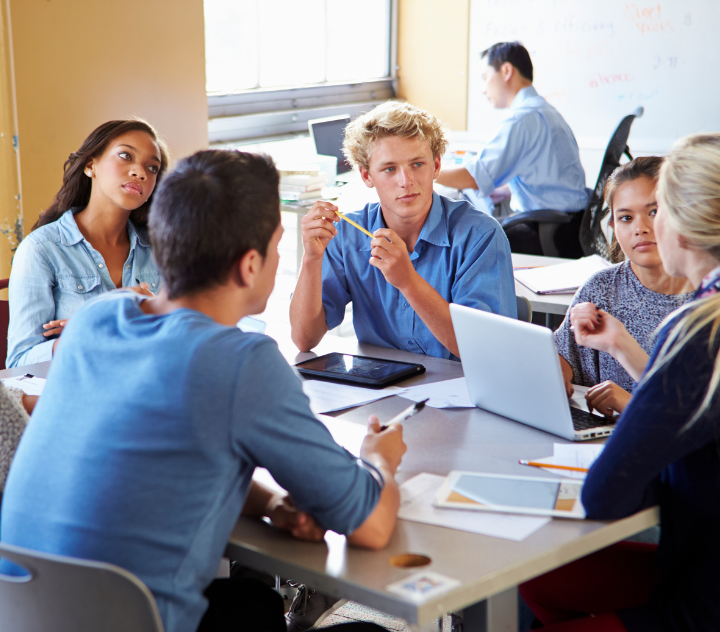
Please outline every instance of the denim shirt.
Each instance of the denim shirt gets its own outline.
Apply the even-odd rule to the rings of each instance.
[[[82,209],[74,208],[67,211],[56,221],[41,227],[29,234],[20,244],[14,257],[9,284],[10,323],[8,333],[8,354],[6,364],[7,368],[51,360],[54,341],[43,336],[43,325],[52,320],[69,318],[86,302],[104,293],[117,289],[108,272],[103,257],[82,235],[73,216]],[[130,287],[146,281],[153,294],[159,290],[160,276],[151,254],[149,242],[129,220],[127,226],[130,243],[130,251],[123,268],[122,286]]]

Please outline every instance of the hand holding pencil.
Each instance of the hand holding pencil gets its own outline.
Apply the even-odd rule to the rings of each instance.
[[[304,259],[315,260],[322,260],[327,244],[333,239],[337,233],[334,223],[341,220],[337,213],[338,207],[330,202],[318,199],[301,221],[301,230],[304,249]]]

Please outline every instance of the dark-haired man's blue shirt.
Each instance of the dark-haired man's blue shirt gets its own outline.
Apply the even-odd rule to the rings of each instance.
[[[489,142],[476,157],[470,159],[463,165],[475,180],[478,188],[463,191],[468,200],[481,209],[486,207],[483,199],[499,187],[508,184],[512,195],[511,204],[515,211],[550,209],[571,212],[583,210],[588,203],[588,191],[585,185],[585,173],[580,160],[577,142],[569,126],[558,111],[536,92],[535,87],[529,86],[519,91],[512,102],[507,115],[494,139]]]
[[[410,258],[417,273],[447,301],[515,318],[517,314],[511,255],[507,238],[497,221],[476,209],[466,202],[450,200],[434,193],[432,206]],[[381,271],[369,263],[371,256],[370,238],[345,221],[336,224],[338,233],[329,243],[324,256],[322,272],[322,297],[327,325],[331,330],[342,322],[347,304],[352,301],[355,332],[359,341],[437,357],[458,359],[438,341],[399,290],[387,282]],[[348,216],[371,232],[385,227],[380,204],[375,202]]]

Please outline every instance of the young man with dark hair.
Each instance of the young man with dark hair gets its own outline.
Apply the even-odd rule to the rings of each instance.
[[[128,292],[114,292],[84,306],[67,325],[50,369],[47,384],[16,455],[4,493],[2,509],[2,541],[40,551],[114,563],[136,574],[155,595],[166,632],[222,631],[241,628],[285,631],[281,597],[266,588],[244,582],[237,591],[230,580],[212,580],[239,512],[269,516],[274,524],[303,539],[320,539],[327,528],[348,535],[349,543],[374,548],[385,546],[394,528],[400,496],[393,477],[405,449],[400,428],[382,429],[374,416],[361,451],[361,463],[334,442],[328,430],[312,414],[299,381],[270,337],[240,331],[235,325],[245,315],[261,313],[273,288],[281,233],[277,172],[269,158],[239,152],[203,151],[181,161],[156,192],[149,220],[151,243],[164,283],[160,295],[151,299]],[[254,467],[266,467],[290,495],[274,493],[252,481]]]
[[[503,42],[492,46],[480,54],[486,61],[482,76],[485,86],[484,93],[495,108],[508,108],[509,112],[497,134],[478,154],[463,166],[443,169],[437,179],[437,183],[462,190],[467,199],[481,209],[488,207],[483,198],[489,197],[496,203],[510,197],[513,210],[520,211],[551,209],[574,213],[572,222],[560,226],[556,235],[556,244],[564,256],[576,257],[582,255],[578,238],[582,213],[588,201],[584,170],[580,162],[578,145],[571,130],[558,111],[540,96],[533,86],[533,66],[528,52],[519,42]],[[522,225],[507,230],[513,252],[542,254],[537,232]]]

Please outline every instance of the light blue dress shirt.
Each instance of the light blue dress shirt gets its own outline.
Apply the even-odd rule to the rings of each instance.
[[[216,324],[209,316],[186,308],[162,315],[144,314],[140,308],[141,296],[126,291],[103,295],[77,312],[64,331],[43,392],[15,456],[2,499],[2,541],[40,551],[117,564],[138,576],[154,594],[166,632],[195,632],[208,603],[202,593],[214,577],[231,532],[245,502],[255,467],[264,467],[321,526],[348,535],[370,515],[380,498],[380,482],[346,450],[336,444],[327,428],[313,416],[299,380],[270,337]]]
[[[410,259],[417,273],[447,301],[515,318],[517,314],[511,255],[507,238],[496,220],[478,211],[465,201],[453,201],[434,193],[432,206]],[[345,221],[335,225],[339,233],[329,243],[323,260],[322,281],[323,306],[328,327],[332,329],[342,323],[347,303],[353,302],[353,323],[357,337],[362,342],[443,358],[458,359],[436,339],[399,290],[387,282],[381,271],[370,264],[371,239]],[[371,232],[385,227],[380,204],[374,203],[347,216]]]
[[[559,112],[530,86],[519,91],[510,106],[508,114],[496,136],[478,155],[468,160],[464,166],[476,181],[477,190],[467,189],[463,191],[466,198],[479,208],[486,208],[483,200],[499,187],[508,184],[512,194],[511,207],[517,211],[548,209],[572,212],[585,209],[589,192],[585,185],[585,173],[580,161],[578,145],[570,128]]]
[[[65,212],[57,221],[45,225],[30,233],[19,245],[13,260],[9,288],[10,323],[8,333],[8,354],[6,364],[7,368],[51,360],[54,341],[43,336],[43,325],[52,320],[69,318],[87,301],[103,293],[116,289],[107,270],[103,257],[83,236],[76,223],[73,215],[82,209],[75,208]],[[159,290],[160,275],[152,256],[149,242],[129,220],[127,225],[130,242],[130,251],[123,268],[122,287],[130,287],[146,281],[153,294]]]

